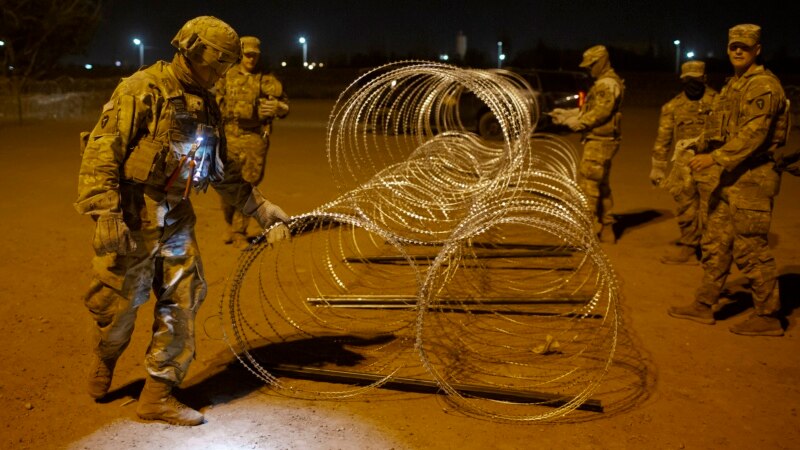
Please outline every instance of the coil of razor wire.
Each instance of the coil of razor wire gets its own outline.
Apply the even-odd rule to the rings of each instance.
[[[598,244],[584,196],[575,182],[579,154],[573,145],[553,135],[533,134],[539,112],[532,89],[523,78],[510,72],[464,69],[440,63],[409,61],[384,65],[358,78],[339,97],[331,113],[327,131],[327,155],[339,194],[336,199],[290,221],[293,239],[269,245],[264,238],[243,252],[220,303],[225,339],[245,367],[280,393],[311,398],[347,398],[397,379],[427,380],[447,394],[447,399],[465,413],[512,421],[539,421],[563,416],[588,400],[610,368],[616,344],[618,287],[613,269]],[[324,390],[317,384],[275,376],[288,360],[360,375],[358,385]],[[490,142],[472,132],[462,116],[466,101],[479,101],[496,118],[503,140]],[[496,398],[465,391],[463,386],[481,386],[490,391],[515,394]]]

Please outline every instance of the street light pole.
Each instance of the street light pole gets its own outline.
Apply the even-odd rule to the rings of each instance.
[[[502,49],[503,45],[502,41],[498,41],[497,44],[497,49],[498,47],[497,54],[497,67],[500,68],[502,67],[503,54],[503,50]]]
[[[676,73],[680,73],[680,47],[681,41],[677,39],[673,41],[673,43],[676,47],[675,56],[675,69]]]
[[[139,67],[141,68],[144,64],[144,46],[143,41],[138,38],[134,38],[133,41],[134,44],[139,47]]]
[[[307,59],[307,41],[305,37],[300,37],[298,42],[302,45],[303,57],[303,67],[307,67],[308,64]]]

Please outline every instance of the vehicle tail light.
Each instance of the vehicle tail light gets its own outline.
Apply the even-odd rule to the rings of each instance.
[[[586,98],[586,92],[584,91],[579,91],[578,96],[578,106],[579,108],[583,106],[585,104]]]

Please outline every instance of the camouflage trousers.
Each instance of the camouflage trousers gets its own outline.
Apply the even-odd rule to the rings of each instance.
[[[207,289],[194,231],[195,215],[190,202],[181,199],[181,193],[165,194],[156,189],[137,184],[122,184],[120,188],[123,216],[138,247],[133,253],[126,255],[110,254],[93,258],[93,279],[84,301],[94,320],[94,352],[102,359],[117,359],[129,344],[139,307],[149,299],[151,290],[155,295],[153,333],[145,358],[146,370],[151,376],[177,384],[182,381],[195,354],[195,316],[205,297]]]
[[[721,171],[721,166],[715,165],[701,172],[692,173],[686,164],[688,161],[674,161],[670,173],[665,182],[665,186],[672,196],[676,204],[675,214],[680,234],[676,244],[691,247],[696,247],[700,245],[703,230],[707,221],[707,215],[709,200],[713,191],[717,185]]]
[[[704,272],[702,283],[697,292],[697,301],[713,306],[718,301],[734,261],[742,273],[749,279],[755,310],[758,315],[771,315],[776,313],[780,307],[776,263],[768,244],[768,235],[771,219],[773,197],[778,193],[780,177],[773,169],[773,163],[767,163],[755,168],[734,173],[724,172],[720,178],[720,184],[712,194],[709,203],[708,221],[701,241],[702,261]]]
[[[612,159],[620,147],[620,140],[606,140],[586,139],[583,145],[583,155],[579,166],[578,183],[588,200],[590,213],[595,219],[595,231],[598,232],[606,225],[614,224],[614,219],[611,213],[613,202],[609,180]]]
[[[264,138],[255,129],[249,130],[239,128],[235,125],[229,124],[225,126],[228,150],[228,158],[233,160],[233,162],[240,165],[242,174],[244,180],[255,186],[261,183],[264,175],[266,159],[269,147],[269,135]],[[246,234],[247,228],[250,218],[221,198],[224,219],[231,233]]]

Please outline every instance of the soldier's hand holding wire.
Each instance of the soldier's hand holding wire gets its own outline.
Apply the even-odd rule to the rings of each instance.
[[[123,220],[122,213],[106,213],[98,217],[93,242],[93,246],[97,255],[100,256],[111,253],[115,253],[119,255],[125,255],[134,252],[137,246],[131,235],[130,230]]]
[[[254,218],[265,231],[277,223],[281,223],[271,229],[267,236],[268,243],[272,244],[280,240],[286,239],[290,237],[290,231],[286,225],[290,219],[288,215],[278,206],[265,199],[258,189],[254,187],[243,209],[244,213]]]

